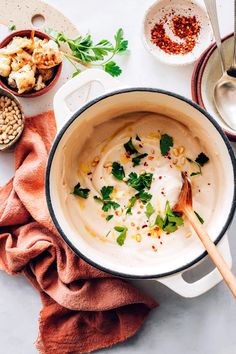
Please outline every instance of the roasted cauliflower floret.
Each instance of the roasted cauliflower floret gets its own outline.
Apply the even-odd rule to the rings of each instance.
[[[39,69],[48,69],[53,67],[61,63],[63,57],[61,52],[58,47],[58,45],[52,40],[47,41],[46,39],[42,41],[36,41],[35,44],[35,48],[33,52],[32,57],[34,63],[37,67]]]
[[[7,57],[9,56],[1,55],[0,53],[0,76],[7,77],[8,77],[11,71],[11,58]]]
[[[43,82],[42,75],[39,75],[36,81],[36,83],[34,87],[34,90],[38,91],[44,88],[45,86],[46,88],[46,84]]]
[[[12,71],[10,75],[9,76],[9,80],[13,85],[13,81],[15,81],[16,88],[18,89],[18,93],[23,93],[29,91],[34,88],[35,84],[35,73],[34,68],[30,65],[28,64],[24,66],[21,69],[16,72]]]
[[[47,69],[38,69],[39,74],[42,76],[42,80],[45,82],[51,80],[53,78],[54,72],[54,68],[51,68]]]
[[[33,39],[30,39],[26,37],[14,37],[12,41],[5,47],[0,49],[0,54],[8,55],[12,55],[13,54],[18,53],[24,49],[30,52],[32,52],[33,51],[34,43]]]
[[[27,64],[31,64],[32,66],[32,56],[27,52],[23,50],[22,51],[12,56],[12,60],[11,67],[13,71],[17,71]]]

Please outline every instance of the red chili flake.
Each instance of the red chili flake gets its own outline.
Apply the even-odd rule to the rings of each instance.
[[[152,156],[148,156],[148,160],[153,160],[155,158]]]
[[[151,235],[150,231],[149,233],[147,233],[148,236],[152,236]]]
[[[209,187],[211,184],[212,183],[208,183]]]
[[[180,54],[183,55],[188,53],[192,51],[196,44],[197,39],[201,28],[199,22],[195,16],[191,17],[181,16],[174,16],[169,22],[165,16],[160,22],[155,24],[151,31],[151,38],[152,42],[162,50],[167,53],[176,55]],[[183,41],[179,43],[171,40],[171,39],[166,33],[164,26],[166,24],[168,24],[174,35],[179,38],[183,40]]]
[[[88,174],[87,172],[87,175],[91,175],[92,173],[93,172],[89,172]]]
[[[160,237],[162,236],[158,235],[158,239],[162,238]]]
[[[142,228],[145,228],[149,225],[144,224],[143,226],[142,224]]]
[[[119,214],[119,213],[116,209],[115,214],[117,217]]]
[[[173,169],[172,165],[169,165],[171,169],[172,167]]]
[[[154,252],[157,252],[157,248],[153,245],[152,244],[152,248]]]
[[[163,243],[161,240],[160,242],[161,246]]]
[[[162,176],[159,176],[160,181],[162,178]]]
[[[170,233],[171,232],[166,232],[166,235],[169,235]]]
[[[199,188],[198,192],[200,193],[201,191]]]
[[[143,145],[141,144],[138,145],[140,146],[138,147],[143,148]]]
[[[131,226],[133,226],[134,228],[135,224],[134,222],[133,222],[131,222]]]
[[[148,164],[145,160],[144,165],[144,166],[148,166]]]

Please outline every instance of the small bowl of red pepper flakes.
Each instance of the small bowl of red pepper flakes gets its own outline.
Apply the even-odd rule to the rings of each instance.
[[[208,46],[212,43],[213,39],[210,22],[205,9],[194,1],[186,0],[157,0],[146,12],[143,23],[144,39],[145,46],[152,55],[158,59],[168,64],[177,65],[181,65],[190,64],[196,61]]]

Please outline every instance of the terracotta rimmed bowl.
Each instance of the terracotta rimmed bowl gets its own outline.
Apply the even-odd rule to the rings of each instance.
[[[222,128],[225,132],[231,141],[236,141],[236,132],[225,124],[217,110],[215,106],[213,97],[214,89],[215,84],[222,75],[221,70],[220,62],[218,56],[216,45],[215,43],[205,51],[196,64],[192,76],[192,99],[211,114]],[[232,61],[233,51],[233,34],[230,34],[222,40],[222,44],[225,55],[226,63],[226,67],[230,67]]]
[[[60,63],[60,64],[56,66],[54,70],[55,70],[53,78],[49,81],[46,87],[38,91],[32,91],[20,94],[13,88],[8,85],[6,79],[0,76],[0,85],[11,93],[16,96],[30,98],[37,97],[47,93],[57,82],[61,73],[62,67],[62,63]],[[3,40],[0,44],[0,48],[2,48],[9,44],[12,39],[16,36],[25,37],[30,37],[32,30],[18,30],[20,31],[15,31],[13,32]],[[41,39],[51,39],[48,35],[42,32],[35,30],[35,36]]]

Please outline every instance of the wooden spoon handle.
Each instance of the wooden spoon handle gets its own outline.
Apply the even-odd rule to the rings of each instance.
[[[236,298],[236,279],[225,261],[221,255],[218,249],[210,238],[204,227],[200,222],[191,207],[186,207],[184,211],[184,212],[188,219],[201,241],[205,247],[209,255],[221,274],[227,285],[231,291],[235,298]]]

